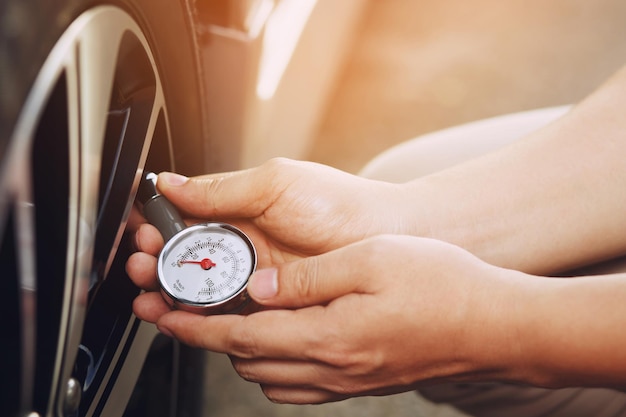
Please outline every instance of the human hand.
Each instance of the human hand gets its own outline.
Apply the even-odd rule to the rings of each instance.
[[[160,330],[192,346],[229,354],[236,370],[243,378],[260,384],[268,399],[283,403],[321,403],[362,395],[381,395],[411,390],[421,383],[445,380],[498,377],[500,372],[513,364],[508,343],[515,344],[515,327],[508,327],[508,313],[516,311],[512,301],[522,274],[488,265],[462,249],[439,241],[402,236],[378,236],[320,255],[278,265],[273,268],[258,271],[251,279],[248,289],[254,301],[268,309],[245,316],[229,315],[206,317],[169,309],[158,293],[144,293],[135,300],[134,309],[138,317],[156,323]]]
[[[402,233],[402,213],[401,186],[361,178],[320,164],[282,159],[274,159],[256,168],[237,172],[196,177],[187,179],[169,174],[160,174],[158,181],[158,190],[189,217],[225,221],[241,227],[253,240],[259,248],[263,258],[259,260],[262,267],[304,256],[317,255],[373,235],[385,233]]]
[[[158,189],[187,216],[201,221],[205,219],[220,220],[236,225],[249,235],[257,248],[259,269],[307,256],[319,254],[362,239],[368,236],[384,233],[402,233],[403,229],[401,186],[364,179],[320,164],[277,158],[255,169],[189,178],[169,173],[159,175]],[[135,245],[139,251],[131,256],[126,264],[129,275],[138,286],[148,289],[157,289],[156,274],[156,257],[163,245],[163,239],[153,226],[145,223],[135,228]]]

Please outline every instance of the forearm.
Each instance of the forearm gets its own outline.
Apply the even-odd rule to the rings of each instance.
[[[460,166],[403,185],[403,194],[411,196],[413,204],[407,205],[405,217],[410,219],[411,234],[434,237],[463,246],[487,261],[499,265],[537,273],[549,273],[613,257],[626,252],[626,193],[622,190],[626,183],[626,118],[622,116],[626,108],[626,71],[622,70],[604,86],[557,122],[506,148]]]
[[[504,312],[499,317],[491,316],[485,320],[497,323],[494,329],[506,338],[500,340],[499,364],[507,371],[502,374],[503,379],[554,388],[570,386],[605,386],[626,387],[626,334],[624,330],[626,323],[626,274],[597,277],[585,277],[569,279],[534,277],[527,277],[523,283],[515,283],[510,287],[516,290],[511,296]]]

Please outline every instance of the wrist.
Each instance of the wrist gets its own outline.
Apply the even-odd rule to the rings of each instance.
[[[445,231],[446,225],[440,222],[438,218],[445,216],[445,213],[438,213],[442,210],[437,202],[436,193],[432,190],[428,183],[418,182],[413,182],[398,184],[389,184],[386,204],[387,212],[392,212],[395,218],[395,230],[391,231],[395,234],[432,238],[453,243],[451,239],[445,239],[446,234]]]
[[[367,180],[369,182],[366,186],[368,198],[361,206],[365,210],[360,214],[363,220],[364,232],[362,238],[383,234],[422,236],[414,233],[415,217],[407,203],[407,187],[403,184],[398,184]]]
[[[497,380],[551,388],[559,388],[575,386],[609,386],[623,387],[626,382],[626,357],[623,347],[626,343],[626,337],[623,332],[623,319],[626,315],[626,308],[623,301],[626,296],[622,275],[568,278],[552,278],[529,275],[510,270],[500,269],[502,278],[497,285],[490,285],[486,304],[476,307],[477,313],[472,322],[477,323],[484,322],[483,326],[470,334],[470,344],[476,371],[481,380]]]
[[[550,278],[534,277],[535,285],[529,288],[531,296],[527,298],[524,316],[518,319],[522,354],[520,358],[521,380],[530,384],[552,388],[559,388],[571,386],[623,386],[626,382],[626,355],[623,350],[626,340],[623,330],[623,319],[626,315],[626,308],[623,301],[626,296],[626,289],[623,284],[624,275],[565,278]]]
[[[471,381],[501,381],[521,383],[528,383],[532,381],[526,361],[525,345],[529,336],[527,323],[529,316],[532,316],[533,301],[536,291],[533,277],[518,271],[490,266],[491,271],[480,278],[479,288],[474,289],[476,296],[473,298],[468,320],[470,327],[466,330],[467,360],[472,366]]]

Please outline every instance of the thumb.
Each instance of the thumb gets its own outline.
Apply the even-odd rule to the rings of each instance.
[[[253,274],[248,285],[248,293],[259,304],[266,306],[289,308],[303,307],[327,303],[342,296],[352,293],[367,293],[367,281],[364,277],[367,265],[355,259],[346,259],[346,255],[353,251],[343,248],[325,254],[283,264],[276,268],[262,269]]]
[[[159,191],[164,195],[175,205],[191,216],[202,217],[255,217],[261,214],[274,199],[267,189],[268,180],[258,168],[234,172],[193,177],[188,178],[174,173],[164,172],[159,174],[157,184]]]

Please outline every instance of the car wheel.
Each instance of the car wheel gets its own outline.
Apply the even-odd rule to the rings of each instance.
[[[1,61],[3,135],[0,149],[0,288],[5,296],[0,327],[4,341],[0,353],[1,409],[9,416],[112,416],[148,414],[145,401],[137,400],[156,393],[152,415],[192,415],[191,407],[181,413],[181,406],[193,404],[192,394],[201,384],[202,355],[157,337],[154,327],[141,322],[132,315],[132,301],[139,292],[125,274],[124,263],[132,250],[129,239],[138,217],[133,215],[133,201],[143,168],[157,171],[174,168],[177,161],[185,161],[183,172],[192,173],[202,170],[202,119],[194,74],[193,46],[180,2],[126,1],[112,4],[20,1],[2,2],[3,23]],[[139,379],[148,381],[134,390],[133,408],[125,409],[149,351],[150,369],[165,368],[162,376]],[[177,385],[180,380],[190,381],[189,389]],[[190,397],[176,396],[180,390]]]

